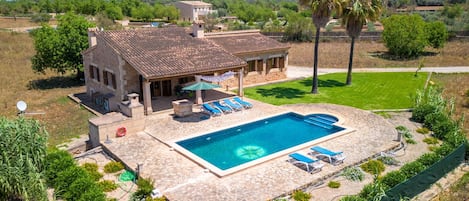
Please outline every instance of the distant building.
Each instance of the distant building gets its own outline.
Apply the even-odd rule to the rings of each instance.
[[[201,1],[180,1],[175,3],[176,9],[177,7],[180,11],[180,18],[179,20],[185,21],[189,21],[190,22],[200,20],[198,16],[204,16],[216,11],[212,11],[212,6],[210,3],[206,3]]]

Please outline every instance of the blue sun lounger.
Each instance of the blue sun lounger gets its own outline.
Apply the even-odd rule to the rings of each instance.
[[[319,158],[321,157],[323,158],[327,158],[330,164],[336,165],[342,163],[343,163],[344,159],[346,158],[342,151],[338,152],[335,152],[319,146],[316,146],[311,148],[311,149],[314,153],[311,154]]]
[[[222,105],[219,101],[216,101],[212,102],[215,107],[216,107],[225,113],[231,113],[233,111],[230,107]]]
[[[294,153],[289,155],[295,161],[291,162],[291,163],[295,165],[300,164],[300,165],[304,165],[306,167],[306,171],[309,173],[318,172],[316,171],[321,171],[321,169],[325,165],[318,160],[315,160],[305,156],[302,154],[298,153]]]
[[[202,108],[201,108],[202,110],[207,112],[210,113],[211,116],[218,116],[222,114],[222,112],[221,111],[217,109],[212,107],[210,104],[206,103],[204,103],[203,105],[202,103]]]
[[[252,108],[253,105],[252,104],[242,100],[238,97],[234,97],[233,100],[240,104],[246,109]]]
[[[223,99],[223,102],[234,110],[237,111],[238,111],[242,110],[243,106],[239,104],[235,103],[234,103],[229,99]]]

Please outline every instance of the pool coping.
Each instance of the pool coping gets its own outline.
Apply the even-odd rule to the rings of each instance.
[[[169,141],[167,144],[172,150],[176,151],[181,154],[185,157],[199,165],[203,167],[205,172],[210,172],[219,177],[224,177],[272,160],[276,159],[312,146],[356,131],[356,129],[348,126],[343,125],[344,119],[339,115],[331,113],[312,113],[306,114],[295,111],[288,110],[275,114],[254,119],[249,122],[241,122],[238,124],[223,127],[195,134],[174,140]],[[297,145],[252,161],[230,168],[223,170],[219,168],[176,143],[178,142],[205,135],[211,133],[235,127],[243,125],[248,123],[270,118],[281,115],[290,113],[294,113],[296,115],[300,115],[304,117],[308,115],[317,114],[324,114],[331,115],[337,118],[338,122],[331,124],[345,129],[329,135],[310,141]]]

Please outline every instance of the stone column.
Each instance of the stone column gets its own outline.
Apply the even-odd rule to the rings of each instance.
[[[237,95],[242,97],[243,95],[244,97],[243,86],[243,77],[244,71],[243,73],[243,68],[241,68],[240,70],[239,68],[238,75],[238,93]]]
[[[267,59],[263,59],[263,64],[262,69],[263,67],[262,74],[262,75],[266,75],[267,73]]]
[[[147,80],[144,80],[143,83],[143,90],[144,108],[145,114],[148,115],[152,113],[153,112],[152,108],[151,97],[151,90],[150,88],[151,82]]]
[[[196,104],[202,104],[203,102],[202,97],[201,90],[196,90]],[[200,76],[195,76],[196,83],[201,82],[201,80]]]

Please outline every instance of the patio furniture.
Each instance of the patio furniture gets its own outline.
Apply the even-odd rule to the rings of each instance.
[[[250,103],[242,100],[238,97],[234,97],[233,100],[242,105],[245,109],[249,109],[252,108],[253,105]]]
[[[330,164],[336,165],[342,163],[346,157],[343,153],[342,151],[338,152],[335,152],[325,148],[318,146],[316,146],[311,148],[311,150],[315,152],[311,154],[319,158],[327,158]]]
[[[220,110],[213,107],[209,104],[207,103],[203,103],[205,104],[202,104],[201,110],[204,111],[208,113],[212,116],[218,116],[222,114],[222,110],[221,112]]]
[[[289,162],[295,165],[298,164],[304,165],[306,167],[306,171],[309,173],[311,173],[321,171],[324,164],[319,161],[320,160],[315,160],[305,156],[302,154],[298,153],[295,153],[288,155],[294,160]]]
[[[239,104],[235,103],[234,103],[229,99],[223,99],[223,102],[234,110],[237,111],[238,111],[242,110],[243,106]]]
[[[219,101],[214,101],[212,102],[214,106],[221,110],[221,111],[225,113],[230,113],[234,111],[230,108],[230,107],[222,105]]]

